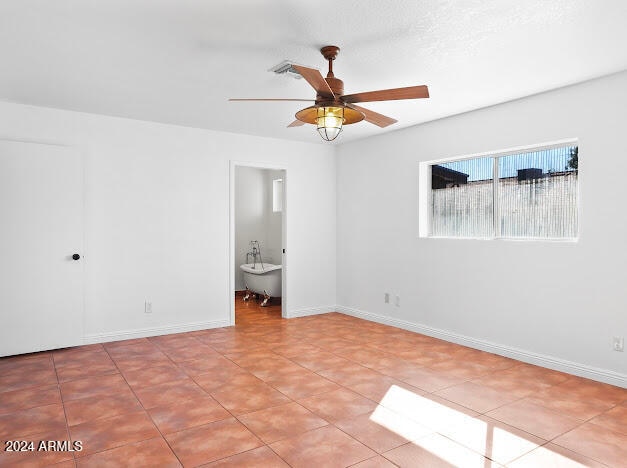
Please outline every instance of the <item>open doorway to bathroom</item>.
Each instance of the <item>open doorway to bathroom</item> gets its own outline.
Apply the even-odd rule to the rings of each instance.
[[[286,212],[286,169],[262,164],[231,162],[231,205],[230,209],[231,229],[231,273],[230,284],[231,324],[240,324],[277,319],[285,316],[286,307],[285,286],[286,279],[285,258]]]

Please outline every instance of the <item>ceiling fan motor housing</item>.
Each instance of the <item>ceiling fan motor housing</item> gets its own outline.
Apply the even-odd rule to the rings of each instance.
[[[344,93],[344,85],[343,81],[333,76],[328,76],[324,79],[329,85],[335,96],[342,96]],[[321,97],[318,94],[317,98]]]

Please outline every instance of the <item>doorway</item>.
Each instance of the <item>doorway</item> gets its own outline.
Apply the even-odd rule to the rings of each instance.
[[[253,322],[256,318],[285,317],[287,309],[286,286],[286,256],[287,172],[286,168],[270,164],[231,161],[230,177],[230,286],[229,290],[230,306],[230,325]]]

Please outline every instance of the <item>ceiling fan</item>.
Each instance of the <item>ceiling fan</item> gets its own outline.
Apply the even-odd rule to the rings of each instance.
[[[356,105],[355,103],[394,100],[429,98],[428,88],[424,85],[375,91],[344,95],[344,82],[333,75],[333,63],[340,49],[336,46],[328,45],[319,50],[328,62],[329,70],[326,79],[322,76],[319,70],[293,64],[292,68],[297,72],[313,87],[316,92],[315,104],[299,111],[295,114],[296,120],[287,127],[297,127],[307,123],[316,125],[319,133],[323,139],[330,141],[334,140],[342,130],[343,125],[353,124],[365,120],[382,128],[386,127],[397,122],[397,120]],[[228,99],[232,101],[315,101],[312,99]]]

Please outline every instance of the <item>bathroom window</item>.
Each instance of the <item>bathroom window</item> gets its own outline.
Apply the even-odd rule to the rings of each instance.
[[[565,144],[530,148],[520,151],[429,164],[431,183],[429,198],[429,237],[544,239],[573,240],[578,237],[578,147],[575,142]]]
[[[274,179],[273,182],[272,202],[273,212],[283,212],[283,179]]]

